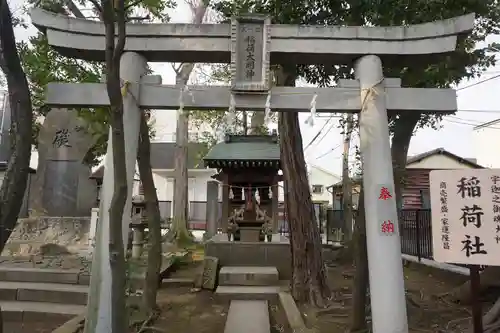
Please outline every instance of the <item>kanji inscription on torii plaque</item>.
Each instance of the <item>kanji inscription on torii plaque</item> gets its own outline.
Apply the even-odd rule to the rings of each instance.
[[[231,53],[232,91],[251,92],[265,91],[269,90],[269,71],[270,51],[269,47],[270,37],[270,19],[264,16],[242,16],[244,17],[233,18],[231,22]]]

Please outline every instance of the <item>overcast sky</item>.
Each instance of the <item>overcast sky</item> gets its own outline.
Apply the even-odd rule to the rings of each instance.
[[[411,142],[409,154],[413,155],[441,147],[462,157],[475,158],[475,142],[473,132],[473,126],[500,118],[500,108],[497,104],[495,95],[500,91],[500,78],[494,78],[483,83],[484,80],[500,75],[500,66],[490,68],[479,80],[465,82],[458,87],[457,95],[459,112],[455,115],[446,117],[440,130],[423,129],[418,132]],[[305,152],[308,163],[317,165],[337,174],[341,173],[342,138],[337,127],[339,121],[335,120],[329,123],[315,142],[307,148]],[[323,126],[327,118],[316,118],[313,126],[306,125],[305,121],[309,115],[308,113],[300,113],[301,129],[305,147]],[[175,76],[169,64],[154,64],[153,68],[157,74],[162,74],[164,84],[175,84]],[[190,18],[190,13],[186,5],[180,5],[171,15],[173,22],[188,22]],[[17,40],[26,39],[36,31],[31,24],[29,30],[19,29],[15,33]],[[22,15],[23,0],[10,0],[11,8],[15,15]],[[500,42],[500,37],[492,36],[490,40]],[[171,118],[175,120],[175,111],[164,111],[173,113]],[[500,124],[495,126],[500,130]]]

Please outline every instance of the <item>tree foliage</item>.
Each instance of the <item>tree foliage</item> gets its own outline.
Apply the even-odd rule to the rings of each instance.
[[[29,83],[32,96],[32,101],[35,114],[34,133],[34,144],[38,144],[36,138],[40,124],[36,119],[40,116],[45,116],[50,110],[45,104],[45,93],[48,82],[65,82],[74,83],[78,82],[91,83],[101,82],[104,71],[104,63],[85,61],[69,58],[61,55],[48,44],[47,37],[40,31],[26,41],[18,42],[18,48]],[[109,124],[109,112],[104,108],[82,108],[78,110],[80,116],[88,122],[89,126],[88,130],[95,138],[95,143],[83,161],[90,165],[94,165],[98,162],[98,158],[106,153]],[[125,4],[127,20],[132,21],[136,20],[143,21],[165,22],[169,20],[166,10],[175,6],[174,0],[146,0],[140,1],[126,0]],[[71,0],[43,0],[35,2],[37,6],[49,11],[63,15],[72,16],[96,20],[100,20],[102,16],[97,3],[91,1],[81,0],[76,3]],[[82,13],[89,13],[87,16]]]

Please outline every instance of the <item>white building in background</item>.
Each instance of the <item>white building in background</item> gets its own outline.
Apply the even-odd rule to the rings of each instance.
[[[152,140],[152,142],[176,142],[177,111],[173,110],[153,110],[152,113],[153,125],[155,136]],[[203,137],[203,133],[206,132],[213,133],[212,129],[208,125],[202,124],[199,126],[192,121],[190,121],[188,130],[189,134],[189,140],[192,142],[197,142]]]
[[[315,203],[329,204],[330,206],[332,203],[332,197],[331,193],[327,191],[327,187],[333,184],[340,182],[341,178],[340,176],[333,173],[318,166],[314,165],[308,165],[308,175],[309,189],[310,187],[312,201]],[[280,182],[279,199],[280,202],[284,202],[284,195],[283,184]]]
[[[473,128],[474,136],[474,146],[476,154],[477,163],[487,168],[500,168],[500,118],[477,126]]]
[[[151,165],[160,208],[160,212],[163,218],[171,217],[173,212],[174,191],[175,153],[175,142],[151,142]],[[203,157],[206,152],[206,147],[202,144],[191,142],[188,146],[188,195],[190,220],[195,221],[204,221],[206,213],[207,187],[207,183],[216,172],[216,170],[204,168]],[[133,192],[133,196],[142,194],[142,188],[137,167]],[[92,177],[100,183],[104,174],[104,165],[102,165],[93,172]]]

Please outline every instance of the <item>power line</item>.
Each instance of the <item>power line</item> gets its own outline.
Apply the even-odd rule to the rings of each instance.
[[[466,119],[452,115],[451,115],[447,117],[449,117],[454,119],[455,120],[463,121],[464,122],[468,122],[472,124],[475,123],[477,123],[477,125],[484,123],[484,122],[473,119]],[[449,120],[447,119],[446,119],[444,120]]]
[[[331,153],[337,149],[342,145],[340,144],[339,144],[323,154],[316,158],[317,159],[315,160],[320,159]]]
[[[478,110],[472,109],[465,109],[461,110],[457,110],[457,112],[475,113],[489,113],[493,114],[494,113],[499,113],[500,115],[500,110],[486,110],[476,109]]]
[[[331,117],[327,119],[327,120],[323,125],[322,127],[316,134],[313,138],[306,146],[304,149],[304,152],[310,147],[319,136],[329,122],[332,120],[333,116],[329,116]]]
[[[462,121],[453,120],[445,119],[442,121],[446,121],[451,123],[463,125],[475,127],[480,125],[482,124],[475,124]],[[500,127],[487,126],[483,128],[500,129]]]
[[[478,85],[495,79],[500,77],[500,74],[498,74],[496,75],[486,79],[484,79],[469,85],[456,89],[457,92],[460,91],[473,87]]]
[[[333,127],[335,124],[335,122],[333,122],[328,129],[320,139],[318,142],[318,144],[322,142],[322,141],[330,131]]]

